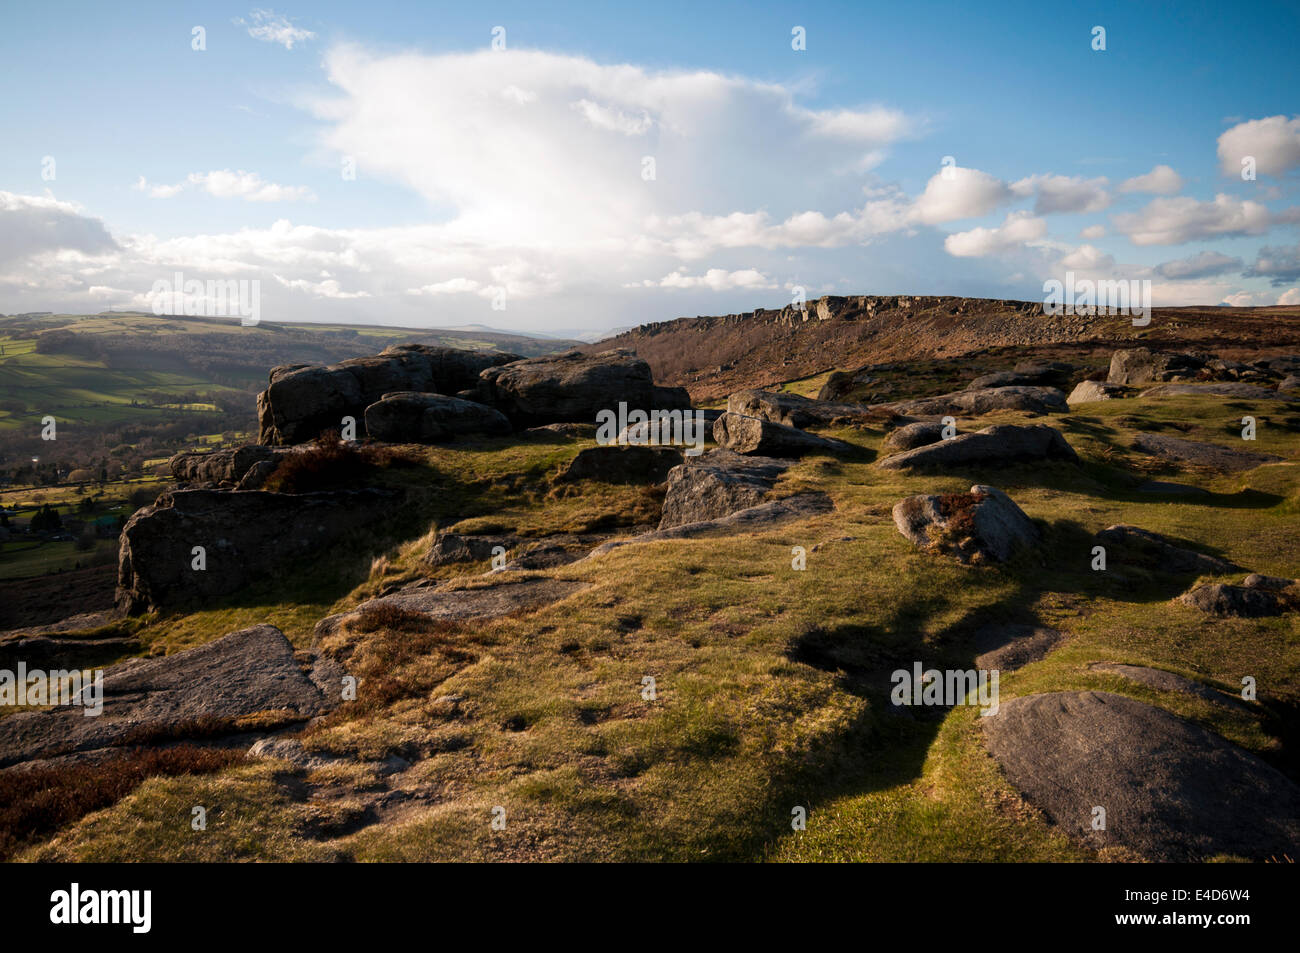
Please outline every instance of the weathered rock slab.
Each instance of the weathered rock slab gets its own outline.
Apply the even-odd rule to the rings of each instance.
[[[659,529],[666,529],[678,525],[720,518],[763,502],[783,472],[792,465],[792,461],[758,456],[745,456],[726,449],[716,449],[700,456],[688,458],[682,465],[673,468],[669,473]]]
[[[844,442],[807,433],[801,430],[764,419],[728,412],[717,419],[713,426],[713,438],[719,446],[741,454],[782,457],[796,457],[811,453],[849,453],[854,449]]]
[[[968,464],[984,464],[999,465],[1018,461],[1057,460],[1077,462],[1078,456],[1058,430],[1040,424],[1031,426],[1004,425],[988,427],[974,433],[960,434],[952,439],[917,447],[882,459],[876,465],[883,469],[902,469],[932,467],[949,467]]]
[[[1235,449],[1216,444],[1194,441],[1162,434],[1142,433],[1134,438],[1132,447],[1144,453],[1206,467],[1223,472],[1239,472],[1283,459],[1277,455]]]
[[[438,394],[411,392],[392,392],[366,408],[364,414],[366,435],[377,440],[396,443],[437,443],[465,436],[509,434],[512,429],[510,422],[497,410],[475,402]]]
[[[955,556],[962,563],[1005,562],[1020,547],[1035,544],[1040,538],[1038,530],[1029,517],[1001,490],[988,486],[976,485],[966,494],[922,495],[902,500],[893,509],[893,519],[900,533],[919,548]]]

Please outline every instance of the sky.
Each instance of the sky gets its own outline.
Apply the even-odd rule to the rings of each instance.
[[[565,336],[701,314],[739,313],[829,294],[941,294],[1043,300],[1046,280],[1149,279],[1155,304],[1300,305],[1300,5],[1293,3],[746,3],[325,3],[267,8],[225,3],[7,4],[0,33],[0,312],[150,310],[173,279],[256,283],[262,320],[442,327],[473,325]]]

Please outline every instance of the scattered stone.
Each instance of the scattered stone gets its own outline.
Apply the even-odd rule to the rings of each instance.
[[[1080,382],[1066,398],[1067,404],[1072,405],[1121,398],[1127,393],[1127,388],[1120,385],[1104,382],[1086,380]]]
[[[652,410],[657,393],[648,364],[628,349],[616,349],[588,355],[576,350],[557,356],[540,357],[487,368],[479,376],[479,391],[482,402],[497,408],[519,427],[558,422],[593,422],[601,409],[617,413],[621,401],[630,409]]]
[[[797,495],[743,509],[719,518],[679,524],[645,533],[629,539],[609,541],[599,546],[589,554],[589,558],[598,556],[625,545],[671,539],[695,538],[718,532],[736,533],[741,531],[766,527],[782,522],[818,515],[833,511],[834,505],[825,493],[813,492]]]
[[[1199,442],[1160,434],[1144,433],[1137,435],[1131,445],[1135,449],[1149,454],[1209,468],[1223,472],[1237,472],[1255,468],[1266,463],[1279,462],[1282,458],[1275,455],[1234,449],[1215,444]]]
[[[1204,396],[1246,400],[1289,400],[1294,398],[1270,389],[1252,384],[1239,382],[1213,382],[1209,383],[1176,383],[1160,384],[1144,391],[1140,395],[1142,399],[1189,396]]]
[[[756,456],[743,456],[726,449],[716,449],[700,456],[688,458],[682,465],[673,468],[668,475],[666,492],[659,529],[720,518],[763,502],[783,472],[792,465],[792,461]]]
[[[1162,710],[1113,693],[1086,691],[1031,695],[1002,702],[998,714],[981,719],[988,748],[1001,765],[1009,781],[1063,830],[1094,848],[1122,845],[1153,862],[1201,861],[1224,853],[1258,860],[1297,852],[1300,841],[1300,788],[1267,763],[1210,732]],[[1106,809],[1105,829],[1092,829],[1095,806]]]
[[[1254,618],[1278,615],[1295,608],[1299,599],[1285,591],[1218,584],[1207,584],[1195,587],[1177,598],[1177,602],[1197,609],[1205,613],[1223,617],[1241,617]]]
[[[905,451],[936,443],[943,439],[943,423],[936,421],[922,421],[904,425],[888,433],[882,442],[882,450],[889,453]]]
[[[437,443],[463,436],[509,434],[512,429],[510,422],[497,410],[475,402],[437,394],[412,392],[392,392],[365,409],[364,415],[366,434],[373,439],[396,443]]]
[[[507,581],[476,588],[449,588],[444,585],[432,588],[409,589],[370,600],[350,611],[326,617],[316,624],[312,644],[319,644],[320,640],[370,616],[381,618],[385,615],[417,614],[432,620],[457,620],[493,618],[522,610],[532,610],[561,600],[588,587],[585,583],[544,578],[519,580],[507,576]]]
[[[1063,641],[1064,637],[1058,630],[1036,625],[985,625],[975,633],[975,648],[978,654],[973,661],[976,670],[1007,672],[1021,668],[1044,657],[1054,648]]]
[[[978,416],[998,411],[1023,411],[1036,415],[1067,412],[1069,408],[1064,394],[1060,389],[1049,387],[1012,386],[960,391],[943,395],[882,405],[900,415],[913,416]]]
[[[429,550],[421,560],[427,564],[435,567],[453,563],[473,561],[489,564],[495,548],[500,547],[509,550],[518,542],[515,536],[480,536],[445,533],[438,536]]]
[[[1275,591],[1280,591],[1300,584],[1298,580],[1255,573],[1251,573],[1243,581],[1242,585],[1247,588],[1260,589]]]
[[[809,399],[797,395],[752,389],[733,393],[728,399],[727,412],[756,418],[799,429],[817,425],[824,425],[844,418],[877,421],[881,419],[882,413],[862,405]]]
[[[918,447],[880,460],[876,465],[883,469],[901,469],[931,467],[947,467],[970,464],[1004,464],[1019,461],[1054,460],[1077,462],[1077,455],[1059,431],[1046,425],[1003,425],[988,427],[974,433],[960,434],[952,439]]]
[[[1278,384],[1277,389],[1278,393],[1283,394],[1291,394],[1300,393],[1300,376],[1292,374],[1286,377]]]
[[[808,453],[840,453],[853,451],[853,447],[841,441],[814,435],[794,428],[755,417],[729,412],[717,418],[713,426],[713,438],[719,446],[741,454],[786,457],[801,456]]]
[[[1246,707],[1238,697],[1215,690],[1209,686],[1172,672],[1148,667],[1103,661],[1089,664],[1091,670],[1116,675],[1157,690],[1175,692],[1192,695],[1219,705],[1229,705],[1240,708]]]
[[[1001,490],[988,486],[976,485],[966,494],[921,495],[901,500],[893,509],[893,519],[900,533],[920,549],[954,555],[961,563],[979,563],[989,560],[1005,563],[1019,547],[1036,543],[1041,538],[1031,519]]]
[[[610,445],[585,448],[573,459],[561,467],[554,479],[554,483],[569,483],[586,480],[617,484],[655,484],[665,482],[672,468],[681,464],[684,458],[681,450],[671,447]]]
[[[162,658],[129,660],[106,670],[103,683],[103,713],[87,718],[81,705],[15,714],[0,720],[0,766],[70,751],[82,751],[144,742],[151,736],[167,739],[193,737],[195,732],[210,733],[212,725],[266,712],[283,712],[288,717],[303,720],[333,708],[341,699],[342,684],[337,684],[337,693],[322,694],[295,660],[293,647],[277,627],[260,625],[227,634],[211,643]]]
[[[1153,570],[1181,574],[1222,574],[1238,568],[1231,561],[1174,545],[1159,534],[1126,524],[1115,524],[1097,533],[1095,539],[1107,547],[1108,555],[1113,551],[1121,557],[1120,561],[1138,562]]]
[[[284,566],[317,553],[354,531],[372,527],[393,517],[402,497],[396,491],[368,488],[359,490],[294,494],[193,489],[164,493],[155,503],[136,512],[126,523],[121,534],[116,605],[129,614],[201,603],[204,599],[232,594],[255,582],[271,577]],[[205,566],[201,571],[194,568],[194,547],[203,547]]]

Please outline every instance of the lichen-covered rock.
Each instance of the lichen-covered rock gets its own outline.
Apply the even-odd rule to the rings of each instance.
[[[655,484],[664,482],[672,468],[683,462],[683,451],[672,447],[611,445],[586,448],[560,469],[554,479],[555,483],[570,483],[583,480],[620,484]]]
[[[1146,348],[1117,350],[1112,356],[1107,382],[1118,385],[1133,386],[1191,376],[1205,366],[1205,360],[1195,355],[1157,351]]]
[[[812,453],[842,453],[852,451],[852,447],[844,442],[807,433],[795,428],[755,417],[729,412],[717,418],[713,426],[713,438],[719,446],[738,453],[780,457],[794,457]]]
[[[1120,385],[1104,382],[1086,380],[1080,382],[1073,390],[1066,399],[1068,404],[1072,406],[1078,404],[1120,398],[1126,395],[1126,388]]]
[[[893,509],[893,519],[899,532],[919,548],[955,556],[962,563],[978,563],[990,560],[1004,563],[1020,547],[1035,544],[1039,539],[1039,532],[1029,517],[1001,490],[989,486],[975,485],[966,493],[916,496],[902,500]]]
[[[800,429],[811,426],[828,424],[840,419],[880,420],[883,413],[862,405],[809,399],[792,394],[765,391],[757,389],[749,389],[733,393],[728,399],[727,412],[752,417]]]
[[[1036,415],[1067,412],[1069,408],[1064,393],[1057,388],[1033,386],[1005,386],[961,391],[937,396],[882,405],[901,415],[916,416],[962,415],[978,416],[997,411],[1017,410]]]
[[[649,410],[681,408],[655,408],[655,397],[662,392],[654,386],[649,365],[627,349],[615,349],[594,354],[572,351],[553,357],[540,357],[488,368],[480,374],[478,389],[482,402],[498,409],[519,427],[558,422],[594,422],[599,411],[606,410],[617,413],[621,401],[631,409]],[[670,398],[679,403],[680,394]]]
[[[238,484],[257,464],[270,463],[272,471],[285,454],[293,451],[286,448],[276,448],[258,445],[247,445],[238,447],[207,451],[183,451],[172,456],[167,462],[173,477],[180,484]]]
[[[952,439],[921,446],[883,459],[876,464],[882,469],[939,468],[973,464],[999,465],[1018,461],[1057,460],[1077,463],[1077,455],[1059,431],[1045,424],[1024,426],[1008,425],[988,427],[974,433],[960,434]]]
[[[937,421],[921,421],[902,426],[888,433],[881,444],[882,450],[888,453],[901,452],[936,443],[943,439],[944,424]]]
[[[666,492],[659,529],[720,518],[764,502],[780,476],[794,461],[754,456],[744,456],[725,449],[716,449],[701,456],[688,458],[682,465],[673,468],[668,475]]]
[[[1267,463],[1279,462],[1282,458],[1275,455],[1231,448],[1217,444],[1207,443],[1155,433],[1142,433],[1135,437],[1132,444],[1134,449],[1153,455],[1209,468],[1223,472],[1237,472],[1255,468]]]

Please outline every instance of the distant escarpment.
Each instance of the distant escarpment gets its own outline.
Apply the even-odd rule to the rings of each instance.
[[[614,347],[629,348],[649,364],[656,382],[688,388],[694,400],[715,400],[745,388],[765,388],[832,370],[927,358],[954,358],[979,352],[1016,347],[1027,358],[1033,349],[1068,354],[1099,352],[1138,341],[1157,342],[1168,348],[1212,347],[1224,357],[1223,341],[1241,341],[1256,355],[1259,347],[1293,348],[1300,340],[1300,309],[1207,307],[1154,309],[1149,324],[1135,327],[1129,315],[1045,314],[1040,302],[920,295],[827,296],[807,302],[803,309],[793,306],[721,316],[686,318],[643,325],[589,346],[590,352]]]

